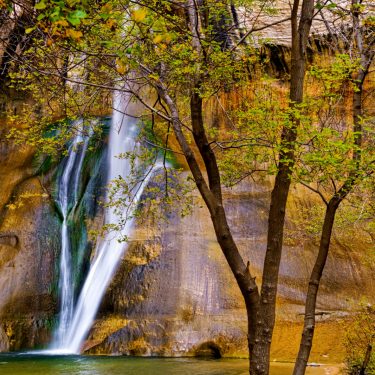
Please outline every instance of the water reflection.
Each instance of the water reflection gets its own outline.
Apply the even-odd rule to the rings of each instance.
[[[185,358],[179,359],[141,358],[115,357],[55,356],[50,356],[6,354],[0,354],[0,375],[125,375],[215,375],[248,375],[247,365],[248,367],[248,360],[232,360],[224,359],[220,360],[190,359]],[[280,364],[278,363],[271,366],[271,375],[290,375],[292,371],[292,364]],[[309,368],[306,375],[324,375],[326,372],[324,367],[317,368]]]

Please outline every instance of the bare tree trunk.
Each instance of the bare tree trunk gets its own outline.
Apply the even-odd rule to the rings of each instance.
[[[268,224],[267,246],[263,272],[263,277],[256,329],[256,337],[250,373],[255,375],[265,375],[269,374],[270,349],[275,320],[275,311],[279,271],[283,242],[283,234],[286,205],[290,187],[292,170],[294,166],[294,146],[297,136],[297,131],[300,121],[292,115],[291,120],[291,126],[283,129],[281,145],[282,150],[279,155],[279,164],[274,187],[272,192]],[[303,92],[306,58],[306,48],[313,16],[314,0],[303,0],[300,18],[298,23],[299,0],[295,0],[292,12],[292,55],[291,72],[290,95],[291,107],[295,108],[303,99]]]
[[[191,114],[194,139],[206,168],[210,190],[213,194],[215,200],[213,207],[209,209],[218,242],[239,286],[244,299],[247,311],[248,323],[248,332],[249,352],[251,353],[253,349],[255,336],[255,319],[258,307],[259,297],[258,290],[254,280],[250,274],[249,265],[245,264],[239,252],[230,230],[227,220],[222,200],[221,183],[220,175],[215,155],[209,144],[204,128],[202,108],[203,104],[202,99],[197,91],[198,87],[192,94],[190,104],[190,110]]]
[[[298,355],[294,369],[293,375],[301,375],[305,373],[307,362],[311,351],[315,325],[315,313],[317,296],[321,278],[328,256],[332,232],[336,212],[342,199],[335,197],[330,200],[327,206],[322,231],[318,256],[315,262],[310,278],[307,294],[305,309],[304,326]]]

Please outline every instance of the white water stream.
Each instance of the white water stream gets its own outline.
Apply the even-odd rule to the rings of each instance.
[[[60,323],[50,350],[44,352],[51,354],[78,354],[81,350],[87,335],[93,323],[101,301],[108,286],[127,247],[126,243],[117,241],[123,236],[128,237],[132,230],[134,220],[130,216],[121,232],[117,233],[110,233],[98,243],[91,266],[73,311],[73,289],[70,272],[71,264],[70,256],[69,235],[67,227],[66,218],[68,211],[68,200],[70,181],[75,189],[78,189],[78,179],[74,177],[81,172],[83,158],[77,163],[77,154],[73,149],[69,150],[69,155],[60,184],[59,203],[63,212],[62,240],[61,277],[61,304]],[[108,183],[120,176],[125,179],[131,174],[131,165],[128,158],[118,158],[118,155],[134,151],[137,147],[135,139],[137,134],[137,119],[126,115],[124,113],[133,113],[132,109],[136,112],[135,103],[131,102],[130,95],[126,94],[116,94],[114,100],[114,113],[111,126],[108,149]],[[134,196],[129,198],[132,202],[131,207],[135,208],[152,174],[148,173],[141,183],[136,186]],[[112,208],[106,208],[105,215],[105,224],[118,223],[118,217]],[[78,138],[73,143],[83,142]],[[73,171],[73,166],[78,164],[77,168]]]
[[[89,140],[89,136],[83,134],[82,120],[78,120],[72,127],[79,128],[78,132],[68,150],[68,157],[62,174],[59,181],[57,202],[61,210],[63,218],[61,233],[62,242],[61,247],[60,272],[59,288],[60,292],[60,309],[59,324],[54,336],[53,346],[58,347],[64,344],[66,332],[73,315],[74,291],[71,272],[72,272],[71,261],[71,250],[68,223],[69,214],[73,214],[78,201],[79,175],[80,177],[84,157],[87,150]]]

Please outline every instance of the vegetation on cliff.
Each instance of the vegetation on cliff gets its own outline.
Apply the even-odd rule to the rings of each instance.
[[[65,130],[42,142],[41,137],[53,119],[75,118],[102,111],[109,104],[112,91],[129,93],[145,107],[145,118],[151,119],[158,136],[155,148],[182,154],[210,214],[217,238],[244,298],[248,316],[250,374],[268,374],[270,348],[275,319],[278,278],[283,245],[286,205],[292,183],[300,183],[317,193],[326,205],[319,252],[311,277],[307,294],[304,332],[294,374],[304,374],[311,347],[315,321],[316,296],[329,249],[336,212],[344,199],[354,191],[359,195],[370,192],[374,169],[374,145],[373,112],[364,104],[370,100],[364,93],[374,55],[374,21],[370,5],[353,0],[348,6],[304,0],[294,0],[291,11],[273,20],[278,8],[271,1],[242,1],[231,4],[225,1],[176,1],[92,2],[86,1],[41,1],[35,4],[21,4],[21,10],[12,2],[3,2],[2,16],[22,26],[17,28],[10,22],[7,48],[2,51],[3,82],[7,82],[9,88],[26,91],[38,109],[21,108],[19,112],[8,114],[8,120],[23,123],[22,131],[15,129],[11,135],[31,145],[42,146],[47,153],[58,149],[73,132],[80,131],[67,126],[57,126]],[[262,281],[257,283],[252,273],[252,265],[241,255],[228,223],[222,191],[223,176],[232,185],[246,176],[266,175],[275,175],[268,218],[268,234]],[[261,56],[262,44],[268,39],[259,32],[283,23],[291,27],[289,85],[265,74],[267,63]],[[209,127],[205,124],[205,105],[219,95],[229,96],[229,92],[241,93],[234,110],[224,110],[231,128]],[[314,42],[310,30],[314,18],[318,18],[327,26],[319,42],[329,58],[329,64],[316,58],[308,61],[309,44]],[[250,23],[245,17],[241,28],[236,8],[250,14]],[[168,169],[164,159],[164,171],[168,185]],[[349,100],[351,109],[344,111]],[[125,191],[131,188],[123,182]]]
[[[360,374],[372,374],[375,370],[375,356],[373,352],[375,325],[375,310],[371,305],[367,304],[368,305],[362,305],[361,311],[357,315],[352,318],[353,321],[347,333],[345,343],[347,353],[345,362],[347,370],[350,375]]]

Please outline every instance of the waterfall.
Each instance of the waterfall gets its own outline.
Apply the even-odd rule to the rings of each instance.
[[[59,354],[78,354],[94,321],[98,308],[106,290],[128,245],[118,240],[124,236],[128,237],[132,230],[134,219],[130,216],[121,232],[110,233],[98,242],[93,261],[73,311],[69,310],[66,314],[61,313],[60,325],[57,331],[58,340],[52,346],[50,353]],[[132,173],[131,163],[128,158],[119,158],[118,155],[134,151],[137,147],[136,141],[137,129],[137,119],[124,114],[127,113],[134,113],[136,104],[132,102],[129,94],[115,94],[114,99],[114,113],[111,126],[108,149],[108,173],[107,182],[109,183],[120,176],[125,179]],[[135,208],[152,174],[150,170],[135,188],[134,196],[127,198],[131,208]],[[105,224],[111,224],[117,223],[119,219],[114,209],[109,207],[105,209]],[[66,170],[66,175],[72,175],[68,170],[69,163],[75,164],[69,160],[77,156],[70,152]],[[70,282],[67,276],[67,280],[62,280],[61,285],[65,288],[65,284]],[[65,183],[65,170],[61,183]],[[65,267],[69,267],[69,259],[67,259]],[[61,187],[62,195],[65,188]],[[73,298],[69,294],[69,301]]]
[[[75,208],[78,202],[79,176],[80,176],[84,157],[87,150],[89,140],[89,136],[83,134],[83,130],[82,119],[73,123],[73,128],[78,128],[78,131],[69,148],[66,163],[58,184],[58,193],[57,204],[59,205],[63,219],[61,231],[61,237],[62,241],[61,246],[60,273],[59,285],[60,295],[60,309],[59,324],[54,336],[53,347],[58,347],[64,344],[65,333],[68,327],[73,315],[74,289],[71,272],[72,268],[71,255],[71,250],[69,234],[68,219],[69,215],[74,213]]]

